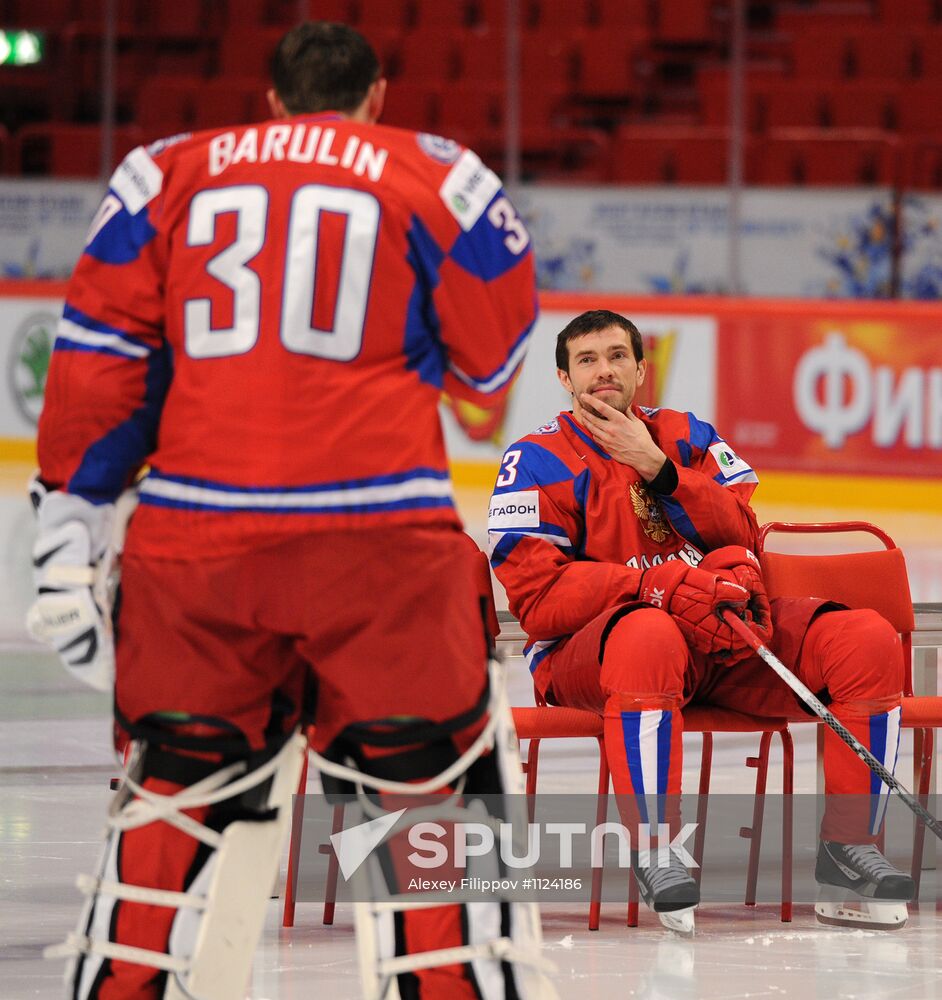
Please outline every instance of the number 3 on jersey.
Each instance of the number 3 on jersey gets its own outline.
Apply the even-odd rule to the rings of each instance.
[[[497,487],[504,487],[512,485],[515,482],[517,474],[517,465],[523,453],[519,450],[511,450],[505,454],[501,466],[501,470],[496,483]]]
[[[279,322],[280,340],[290,352],[338,361],[355,359],[361,347],[380,217],[379,204],[371,194],[353,190],[313,184],[298,188],[291,201],[284,271],[284,292]],[[184,338],[186,353],[196,359],[224,357],[249,352],[258,340],[260,327],[261,281],[249,264],[261,251],[265,243],[268,217],[268,191],[259,185],[238,185],[198,192],[191,203],[187,232],[188,246],[206,246],[213,242],[218,216],[227,212],[236,214],[236,238],[206,264],[207,273],[227,287],[233,298],[233,326],[215,329],[211,325],[211,299],[195,298],[184,303]],[[318,329],[312,323],[316,293],[315,276],[318,251],[337,253],[340,264],[332,329]],[[318,243],[322,211],[342,216],[346,222],[342,246],[325,248]]]

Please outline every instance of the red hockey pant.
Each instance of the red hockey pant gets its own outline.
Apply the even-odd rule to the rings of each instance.
[[[193,561],[124,560],[117,648],[116,710],[133,732],[136,725],[178,719],[188,733],[239,733],[253,750],[290,731],[301,719],[303,690],[311,675],[317,682],[316,741],[322,750],[350,723],[405,716],[440,723],[465,713],[479,702],[486,682],[487,653],[472,549],[460,531],[423,528],[390,529],[310,535],[237,556]],[[170,890],[186,889],[200,845],[192,838],[160,821],[122,835],[112,842],[114,873],[121,881]],[[175,910],[103,898],[95,905],[112,911],[95,916],[114,942],[165,952]],[[111,960],[85,966],[80,998],[154,1000],[163,995],[164,975],[149,967]],[[397,928],[397,951],[412,953],[467,944],[470,920],[456,905],[404,913]],[[449,966],[410,973],[411,988],[419,998],[477,997],[470,966]],[[486,716],[451,736],[458,751],[466,749],[486,721]],[[149,779],[147,785],[165,794],[182,786]]]
[[[677,826],[681,788],[683,705],[695,701],[765,717],[782,717],[797,721],[810,720],[791,690],[757,655],[730,667],[690,651],[671,616],[656,608],[640,608],[620,618],[607,636],[599,662],[602,637],[613,616],[611,611],[598,617],[550,655],[551,697],[561,705],[603,712],[606,749],[615,787],[628,822],[656,823],[648,804],[657,795],[659,820]],[[813,692],[830,698],[830,710],[892,773],[898,748],[901,692],[899,637],[885,620],[870,610],[829,611],[814,618],[803,637],[785,644],[800,650],[796,664],[788,664]],[[826,729],[824,755],[826,805],[821,832],[822,838],[848,843],[876,842],[882,822],[888,789],[830,729]]]

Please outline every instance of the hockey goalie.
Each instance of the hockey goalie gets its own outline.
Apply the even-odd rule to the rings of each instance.
[[[169,139],[131,152],[113,176],[69,286],[53,354],[39,436],[33,630],[52,643],[75,676],[113,693],[117,740],[134,744],[126,779],[111,808],[101,868],[80,882],[88,900],[70,950],[69,996],[77,1000],[242,1000],[276,872],[303,754],[302,723],[316,722],[315,750],[333,760],[340,745],[347,779],[360,787],[442,789],[459,778],[466,792],[513,792],[519,767],[507,708],[488,676],[488,653],[473,560],[455,510],[438,411],[442,391],[476,408],[500,410],[523,356],[536,310],[530,238],[496,176],[469,150],[447,139],[378,125],[386,86],[375,54],[360,34],[342,25],[308,22],[289,31],[274,54],[270,121]],[[458,905],[384,912],[381,932],[362,941],[365,992],[378,997],[397,979],[402,997],[552,997],[539,967],[539,922],[533,906],[493,899],[468,912]],[[117,594],[108,590],[121,495],[135,482],[139,501],[128,525]]]

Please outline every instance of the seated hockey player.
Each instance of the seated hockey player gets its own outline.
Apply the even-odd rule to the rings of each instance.
[[[467,794],[521,791],[512,720],[490,675],[475,569],[454,503],[439,416],[441,393],[487,411],[501,407],[522,359],[535,314],[535,279],[529,238],[497,178],[471,151],[448,139],[378,124],[386,87],[376,55],[361,34],[341,24],[306,21],[285,34],[272,60],[271,121],[182,135],[131,152],[115,173],[72,278],[52,357],[38,441],[35,631],[52,642],[73,674],[104,690],[113,684],[116,731],[133,739],[137,751],[110,813],[100,876],[80,883],[89,899],[78,931],[67,944],[75,959],[68,995],[78,1000],[242,1000],[266,913],[306,745],[299,726],[316,721],[315,749],[365,787],[441,789],[459,781]],[[378,997],[397,975],[403,997],[552,997],[552,986],[539,973],[539,923],[535,905],[494,898],[468,905],[355,909],[365,990]],[[114,641],[102,588],[119,497],[146,466],[122,561]]]
[[[558,380],[572,396],[572,409],[509,447],[504,454],[489,512],[490,561],[529,640],[525,652],[536,688],[549,703],[603,712],[608,761],[626,825],[663,820],[678,830],[682,766],[682,707],[691,700],[760,715],[807,720],[809,715],[787,686],[717,617],[717,608],[734,606],[769,647],[815,692],[822,692],[835,716],[892,772],[898,745],[902,678],[886,665],[898,662],[898,635],[875,611],[846,609],[815,599],[767,600],[756,558],[757,522],[748,502],[759,481],[750,466],[707,424],[692,414],[632,405],[646,372],[641,336],[632,322],[611,311],[593,310],[576,317],[557,337]],[[818,883],[876,903],[857,914],[876,926],[899,926],[915,889],[911,879],[891,866],[876,847],[889,791],[833,732],[826,729],[824,757],[826,802],[816,869]],[[700,890],[673,851],[667,868],[635,851],[633,861],[643,899],[669,927],[691,932]],[[830,919],[838,908],[820,903],[819,916]]]

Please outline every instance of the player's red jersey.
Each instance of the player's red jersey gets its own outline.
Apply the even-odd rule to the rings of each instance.
[[[754,472],[717,434],[714,428],[689,413],[635,406],[631,411],[647,425],[653,439],[677,467],[678,483],[671,494],[658,494],[648,487],[635,470],[611,458],[569,412],[515,443],[505,452],[490,505],[488,526],[492,565],[529,640],[525,654],[538,687],[545,691],[549,676],[539,666],[561,639],[577,631],[605,610],[636,598],[644,569],[674,558],[696,566],[710,549],[731,544],[757,547],[757,522],[748,502],[758,481]]]
[[[70,285],[51,364],[39,437],[40,472],[46,482],[98,502],[112,501],[146,462],[150,466],[128,544],[129,550],[171,557],[239,550],[285,534],[390,523],[457,523],[437,408],[442,391],[489,408],[500,404],[521,361],[537,307],[529,237],[496,177],[472,152],[439,137],[354,122],[330,112],[181,137],[134,150],[115,172]]]

